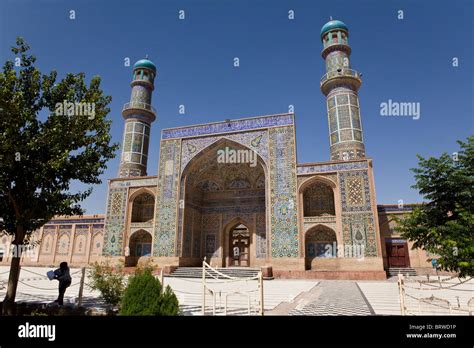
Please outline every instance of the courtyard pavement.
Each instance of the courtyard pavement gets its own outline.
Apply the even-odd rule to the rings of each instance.
[[[215,292],[215,311],[216,315],[224,315],[225,309],[225,299],[227,292],[227,315],[247,315],[250,301],[250,310],[253,315],[257,313],[259,299],[258,284],[257,280],[247,281],[236,281],[230,282],[221,280],[209,279],[205,281],[209,288]],[[22,267],[16,298],[16,302],[28,302],[51,303],[57,298],[58,290],[58,281],[50,281],[46,276],[46,272],[52,268],[40,267]],[[291,302],[299,295],[310,290],[317,285],[319,281],[309,280],[269,280],[264,282],[264,310],[268,312],[283,302]],[[170,286],[177,296],[183,315],[202,315],[202,297],[203,293],[201,279],[195,279],[164,277],[164,284]],[[100,298],[100,293],[90,289],[87,285],[90,281],[88,276],[86,276],[83,294],[83,304],[87,307],[95,308],[99,310],[103,309],[104,305]],[[81,270],[77,268],[71,268],[72,284],[66,291],[64,299],[65,304],[75,302],[78,296]],[[9,272],[9,266],[0,266],[0,298],[5,296]],[[206,294],[206,315],[212,315],[214,308],[214,299],[212,295]]]
[[[294,309],[289,312],[290,315],[325,315],[336,316],[341,315],[345,316],[360,315],[365,316],[375,314],[371,307],[360,290],[356,282],[352,281],[330,280],[324,280],[320,283],[318,296],[313,300],[309,299],[301,299]]]
[[[264,281],[264,307],[266,315],[401,315],[399,293],[396,278],[383,281],[309,280],[279,279]],[[427,278],[415,277],[406,280],[406,306],[410,315],[469,315],[469,310],[474,311],[474,299],[469,309],[468,304],[474,295],[474,279],[463,283],[457,278],[452,279],[442,277],[442,290],[436,282],[420,286],[419,281]],[[207,286],[216,294],[214,298],[209,292],[206,296],[206,315],[224,315],[227,295],[227,315],[245,315],[258,313],[259,294],[257,281],[228,281],[212,279],[206,281]],[[50,303],[56,299],[58,282],[47,280],[46,273],[51,268],[39,267],[22,267],[17,293],[17,302],[29,302]],[[164,283],[172,288],[178,298],[183,315],[201,315],[203,290],[200,279],[164,277]],[[82,303],[87,307],[102,310],[104,306],[99,293],[88,288],[89,277],[86,277]],[[66,290],[65,303],[75,303],[79,293],[80,269],[70,269],[73,279],[71,287]],[[3,298],[6,292],[9,267],[0,265],[0,297]],[[432,297],[431,296],[448,300],[451,307],[450,311],[446,304],[434,305],[416,299]]]

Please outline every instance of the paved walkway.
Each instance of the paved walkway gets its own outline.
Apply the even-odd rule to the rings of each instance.
[[[421,284],[417,281],[426,281],[426,277],[413,277],[405,280],[405,304],[409,315],[468,315],[470,310],[474,313],[474,280],[460,280],[457,278],[451,279],[448,277],[441,277],[441,289],[439,284],[434,278],[430,284]],[[398,285],[396,281],[386,281],[384,282],[357,282],[360,288],[371,305],[377,315],[401,315]],[[444,300],[429,299],[433,296]],[[472,299],[470,309],[468,303]],[[425,299],[421,301],[417,299]]]
[[[401,315],[397,282],[393,278],[385,281],[313,280],[276,280],[264,281],[264,305],[265,315]],[[468,315],[470,310],[474,312],[474,299],[469,309],[468,303],[474,296],[474,280],[462,283],[457,279],[442,278],[443,289],[436,288],[436,282],[420,287],[418,280],[427,280],[422,277],[406,279],[406,304],[410,315]],[[231,282],[219,280],[207,280],[207,284],[216,294],[216,315],[225,315],[225,296],[229,293],[227,300],[227,315],[247,315],[250,300],[251,314],[257,314],[259,295],[256,281],[243,281]],[[22,267],[17,293],[17,301],[48,303],[52,302],[58,297],[57,281],[50,281],[45,274],[51,268],[39,267]],[[201,315],[202,293],[201,279],[175,278],[165,277],[165,285],[170,285],[178,298],[183,315]],[[70,269],[73,279],[71,287],[66,290],[65,303],[74,303],[79,293],[80,269]],[[85,285],[83,302],[85,306],[103,310],[104,305],[100,298],[100,294]],[[7,266],[0,266],[0,299],[5,295],[9,269]],[[434,305],[430,303],[420,302],[415,298],[428,298],[432,296],[448,300],[449,304]],[[206,297],[206,314],[212,315],[214,308],[214,298],[209,293]],[[84,283],[89,284],[88,276]]]
[[[356,282],[352,281],[328,280],[322,280],[313,295],[308,294],[307,298],[302,298],[295,307],[294,309],[289,312],[289,315],[321,315],[332,316],[337,315],[346,316],[361,315],[365,316],[374,314],[374,312],[360,290]]]
[[[209,279],[205,282],[216,294],[216,315],[223,315],[225,311],[225,296],[229,293],[227,301],[228,315],[247,315],[250,300],[251,314],[256,314],[259,302],[258,281],[229,281]],[[39,267],[22,267],[16,300],[20,302],[32,302],[49,303],[54,301],[58,294],[58,282],[49,280],[45,274],[51,268]],[[270,280],[264,282],[264,311],[269,311],[284,302],[289,303],[302,293],[310,290],[319,283],[313,280]],[[202,307],[202,284],[201,279],[194,279],[165,277],[164,283],[172,288],[178,298],[183,315],[201,315]],[[79,294],[80,269],[71,269],[72,285],[65,291],[65,303],[74,303]],[[85,286],[83,294],[83,305],[101,310],[104,305],[100,298],[100,293]],[[6,285],[9,274],[9,267],[0,265],[0,298],[4,298],[6,291]],[[214,298],[209,293],[206,297],[206,314],[212,314],[214,309]],[[90,282],[89,277],[84,280],[86,285]]]

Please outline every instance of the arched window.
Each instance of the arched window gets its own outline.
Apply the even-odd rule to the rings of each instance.
[[[155,201],[153,195],[148,193],[144,193],[136,197],[133,202],[132,213],[132,217],[131,222],[147,222],[153,219],[154,207],[154,203]]]
[[[335,215],[334,196],[332,188],[328,185],[320,181],[316,181],[310,185],[304,190],[303,195],[303,208],[305,217],[316,216]]]

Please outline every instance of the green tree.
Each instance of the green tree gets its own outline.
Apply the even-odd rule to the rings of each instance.
[[[474,275],[474,157],[474,135],[470,135],[466,142],[458,141],[460,151],[451,155],[444,153],[438,158],[425,159],[419,155],[419,168],[411,169],[415,174],[416,184],[412,187],[418,189],[421,195],[429,201],[416,209],[406,217],[398,220],[398,229],[405,238],[414,241],[413,248],[422,248],[427,251],[438,255],[438,263],[441,269],[456,272],[462,277]]]
[[[126,316],[145,316],[150,315],[173,316],[178,314],[179,310],[179,306],[177,298],[168,285],[163,293],[162,286],[159,280],[153,276],[149,267],[139,271],[129,279],[129,282],[122,299],[120,314]]]
[[[102,297],[106,303],[115,306],[119,304],[123,295],[123,292],[125,288],[125,277],[123,271],[123,267],[119,265],[112,266],[109,261],[107,261],[100,264],[96,262],[89,271],[89,274],[91,279],[89,287],[94,290],[100,291]]]
[[[16,68],[13,60],[7,60],[0,75],[0,229],[14,236],[13,243],[17,252],[13,254],[8,283],[8,288],[3,304],[3,313],[12,314],[18,282],[21,246],[27,244],[30,234],[56,215],[71,215],[84,213],[79,203],[91,194],[92,188],[71,193],[70,186],[72,181],[88,184],[101,184],[99,177],[105,170],[107,161],[113,157],[118,144],[111,144],[110,127],[112,121],[105,119],[110,110],[108,106],[112,97],[104,95],[100,85],[100,76],[93,77],[87,87],[84,73],[68,74],[61,80],[57,82],[57,71],[52,71],[48,74],[43,74],[34,66],[36,58],[28,53],[29,47],[22,38],[18,38],[15,46],[12,51],[20,63]],[[63,110],[58,107],[66,103],[94,106],[87,116],[74,107]]]

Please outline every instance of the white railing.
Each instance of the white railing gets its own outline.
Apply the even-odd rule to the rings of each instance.
[[[254,277],[242,278],[229,276],[212,267],[207,262],[205,257],[202,264],[202,315],[206,315],[206,295],[209,294],[212,296],[212,314],[216,316],[218,309],[222,310],[220,300],[222,295],[224,295],[225,302],[223,310],[225,316],[228,314],[228,298],[237,296],[246,297],[247,299],[247,314],[252,315],[252,302],[254,302],[256,306],[255,314],[264,316],[264,300],[263,279],[263,275],[261,271]],[[211,288],[210,285],[218,285],[215,283],[206,283],[206,275],[208,275],[221,283],[234,283],[235,291],[225,291]],[[242,286],[242,284],[236,284],[239,282],[246,282],[249,281],[257,281],[257,290],[246,290]],[[258,297],[252,301],[252,297],[250,293],[254,293],[258,292]],[[219,307],[216,306],[216,301],[218,295],[219,297]]]
[[[474,302],[472,295],[472,278],[458,278],[457,282],[454,277],[443,280],[438,276],[438,281],[423,281],[415,279],[405,278],[404,274],[398,274],[398,285],[400,309],[400,315],[472,315],[471,307]],[[435,292],[439,296],[433,296]],[[469,301],[466,297],[470,297]],[[457,307],[454,303],[457,303]]]

